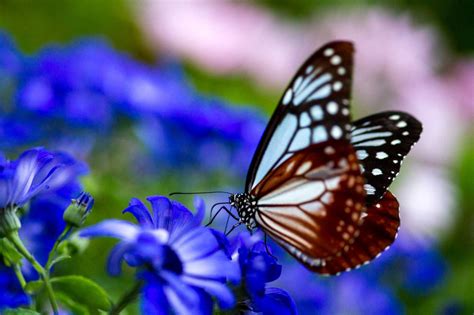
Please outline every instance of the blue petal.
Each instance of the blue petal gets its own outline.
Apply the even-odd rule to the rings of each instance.
[[[196,214],[194,216],[193,221],[193,225],[195,226],[200,226],[204,218],[206,212],[205,205],[203,198],[196,196],[194,199],[194,206],[196,210]]]
[[[153,219],[155,228],[161,228],[169,230],[168,228],[172,217],[172,209],[170,200],[168,198],[161,196],[151,196],[146,198],[150,203],[152,207]]]
[[[139,224],[144,227],[149,228],[153,228],[153,220],[148,210],[144,204],[138,199],[136,198],[132,198],[129,204],[129,207],[122,211],[122,213],[131,213],[136,219]]]
[[[185,282],[193,286],[201,288],[211,295],[216,297],[219,302],[219,306],[223,309],[229,309],[235,305],[235,298],[231,290],[223,283],[217,281],[213,281],[194,277],[185,275],[181,277]]]
[[[195,260],[199,258],[204,257],[213,253],[219,249],[219,244],[216,239],[210,231],[210,230],[201,227],[192,230],[188,232],[181,237],[175,241],[170,241],[170,244],[177,250],[184,261],[188,261]]]
[[[83,229],[79,231],[79,236],[84,237],[111,237],[120,239],[125,240],[129,240],[134,239],[140,230],[137,226],[129,222],[121,220],[113,219],[109,219],[97,224]]]
[[[12,203],[21,204],[26,201],[27,197],[36,181],[36,190],[39,191],[39,188],[43,188],[45,183],[51,175],[51,171],[42,176],[34,177],[39,173],[41,168],[45,166],[48,162],[52,160],[53,156],[42,149],[33,149],[25,151],[16,162],[16,168],[11,189],[12,191],[9,198],[8,203]]]
[[[277,288],[267,288],[265,292],[265,296],[262,298],[257,298],[254,302],[255,308],[263,314],[266,315],[278,314],[283,315],[294,315],[298,314],[294,300],[290,296],[287,292],[281,289]]]
[[[169,304],[166,297],[161,284],[155,281],[147,281],[143,289],[141,301],[140,306],[142,314],[157,315],[165,315],[169,314]]]
[[[240,278],[240,273],[239,266],[234,262],[230,261],[224,253],[219,251],[205,259],[197,260],[184,263],[184,273],[191,276],[214,279],[228,279],[232,281],[238,281]]]
[[[107,262],[107,270],[112,276],[116,276],[120,275],[121,271],[121,264],[124,258],[124,254],[129,250],[131,244],[127,242],[120,242],[112,249],[109,255]]]
[[[168,284],[164,289],[169,302],[174,310],[179,314],[196,314],[197,310],[199,306],[199,296],[195,290],[180,279],[180,277],[172,273],[165,271],[161,272],[161,276],[166,282]]]

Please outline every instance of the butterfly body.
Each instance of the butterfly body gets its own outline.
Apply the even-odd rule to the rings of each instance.
[[[360,266],[377,257],[393,243],[399,229],[398,201],[387,189],[399,171],[401,162],[421,133],[421,125],[414,117],[402,112],[386,112],[377,114],[352,122],[349,109],[354,49],[352,43],[340,41],[326,44],[312,55],[301,67],[285,91],[261,139],[248,172],[245,193],[230,195],[229,201],[231,206],[237,209],[240,223],[245,224],[249,230],[259,227],[288,252],[309,269],[322,274],[337,274]]]
[[[229,196],[229,201],[230,205],[236,208],[238,213],[239,218],[241,223],[246,225],[249,230],[254,230],[257,226],[255,219],[255,215],[258,209],[256,198],[250,194],[246,193],[241,193],[239,194],[233,194]]]

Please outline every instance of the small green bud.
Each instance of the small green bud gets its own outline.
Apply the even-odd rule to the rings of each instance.
[[[62,254],[63,255],[73,256],[74,255],[83,253],[87,248],[89,244],[89,239],[80,237],[78,233],[74,233],[66,240],[60,243],[59,247],[58,248],[58,253]]]
[[[94,203],[93,197],[89,194],[85,192],[82,192],[77,199],[72,199],[71,203],[64,213],[63,218],[66,223],[74,227],[80,227],[84,222],[86,218],[90,213]]]
[[[3,209],[0,209],[0,238],[2,238],[11,233],[14,232],[18,231],[21,227],[21,223],[16,213],[16,208],[12,207],[7,207]]]

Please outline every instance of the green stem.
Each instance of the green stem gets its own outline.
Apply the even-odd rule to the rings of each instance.
[[[116,315],[120,314],[121,311],[137,298],[140,292],[142,286],[142,282],[137,282],[132,288],[132,289],[124,294],[119,300],[111,309],[108,314],[111,315]]]
[[[24,289],[26,285],[26,281],[22,273],[21,268],[19,264],[14,264],[13,267],[15,273],[17,278],[19,281],[21,285],[22,289]]]
[[[56,315],[58,314],[58,305],[50,282],[48,273],[45,270],[34,257],[26,248],[18,235],[18,231],[14,231],[7,235],[8,240],[11,242],[22,256],[29,261],[41,277],[45,285],[48,296],[54,313]]]
[[[73,227],[69,224],[67,224],[60,236],[57,238],[52,249],[49,254],[48,260],[45,268],[48,273],[49,273],[51,268],[51,264],[56,255],[57,249],[60,243],[65,239],[66,235],[70,232]]]

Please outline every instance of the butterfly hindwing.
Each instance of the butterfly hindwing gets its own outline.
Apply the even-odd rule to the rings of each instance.
[[[333,141],[330,146],[325,143],[315,144],[294,154],[294,155],[268,174],[250,193],[257,198],[258,210],[256,214],[256,220],[259,226],[282,246],[301,261],[314,266],[326,264],[326,259],[334,256],[348,248],[358,233],[358,225],[364,209],[365,193],[363,188],[364,180],[360,172],[359,165],[353,149],[345,140]]]
[[[393,243],[397,235],[400,224],[399,213],[399,205],[395,197],[388,191],[384,195],[381,200],[366,209],[360,220],[360,225],[357,232],[357,236],[349,246],[335,255],[327,258],[325,265],[312,266],[302,261],[308,268],[321,274],[333,275],[346,271],[357,268],[368,263],[379,256],[383,252]]]
[[[412,147],[419,139],[422,129],[421,123],[412,116],[404,112],[392,111],[388,111],[369,116],[353,122],[351,134],[351,142],[356,151],[357,156],[360,162],[362,171],[366,179],[365,187],[367,194],[366,200],[368,205],[374,204],[382,197],[400,170],[401,163]]]
[[[312,55],[299,70],[285,91],[261,139],[247,175],[246,190],[249,191],[261,181],[263,177],[298,151],[315,144],[333,140],[348,139],[351,127],[349,106],[353,61],[353,44],[341,41],[327,44]]]

